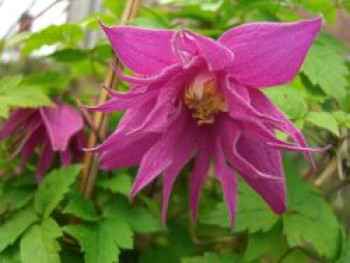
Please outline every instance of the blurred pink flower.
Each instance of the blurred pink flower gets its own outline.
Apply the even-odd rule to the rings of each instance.
[[[182,169],[191,158],[195,158],[189,184],[190,206],[194,222],[196,219],[200,192],[208,172],[211,159],[215,160],[215,174],[222,186],[225,201],[228,207],[233,225],[236,210],[237,192],[236,170],[256,192],[260,194],[276,213],[283,213],[286,208],[286,195],[285,182],[281,160],[281,150],[304,152],[307,158],[312,162],[310,152],[321,150],[308,148],[303,135],[260,90],[261,87],[274,86],[289,82],[295,77],[307,53],[322,25],[322,18],[291,23],[253,23],[240,26],[227,31],[216,41],[187,30],[175,31],[142,29],[130,26],[102,27],[116,54],[127,67],[134,71],[135,77],[126,76],[120,70],[116,69],[123,80],[128,82],[133,86],[129,92],[123,93],[110,90],[111,99],[105,103],[91,108],[105,112],[127,110],[116,131],[99,146],[95,150],[101,153],[101,166],[107,170],[136,165],[141,165],[131,191],[131,198],[160,175],[163,179],[163,194],[162,217],[165,222],[170,193],[175,180]],[[292,138],[294,143],[283,141],[275,137],[275,129],[284,132]]]
[[[17,149],[11,154],[10,159],[21,153],[21,170],[29,157],[34,154],[36,147],[42,145],[39,163],[37,169],[37,181],[39,181],[52,163],[55,152],[59,152],[62,165],[66,166],[71,163],[73,158],[80,161],[82,157],[82,147],[84,147],[83,119],[79,112],[69,105],[61,102],[55,102],[55,107],[45,107],[38,109],[31,109],[23,108],[13,111],[8,120],[4,123],[0,129],[0,138],[1,142],[13,138],[10,148],[17,147]]]

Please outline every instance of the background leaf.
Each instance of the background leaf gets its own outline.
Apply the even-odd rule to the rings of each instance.
[[[80,165],[73,165],[69,167],[57,169],[46,175],[44,177],[40,184],[39,188],[35,196],[34,202],[36,211],[43,216],[46,217],[52,213],[55,208],[63,198],[65,194],[69,191],[70,186],[72,185],[76,178],[80,170]]]

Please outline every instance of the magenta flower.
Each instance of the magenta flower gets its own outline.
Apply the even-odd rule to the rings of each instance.
[[[310,152],[321,150],[308,148],[303,135],[274,105],[258,88],[278,85],[291,81],[298,72],[308,51],[321,27],[322,18],[291,23],[253,23],[240,26],[227,31],[216,41],[187,30],[174,31],[145,29],[128,26],[102,27],[116,54],[128,68],[135,72],[135,77],[125,76],[121,71],[117,70],[122,79],[130,83],[133,87],[126,93],[110,91],[111,99],[106,103],[91,108],[105,112],[127,110],[116,131],[99,146],[95,150],[101,153],[101,166],[106,169],[114,169],[136,165],[141,165],[131,191],[131,198],[161,174],[163,183],[162,219],[166,219],[167,207],[172,187],[179,173],[193,156],[195,159],[189,182],[190,207],[194,222],[196,218],[200,192],[208,172],[211,160],[215,160],[215,173],[223,188],[224,199],[228,207],[233,225],[236,210],[237,192],[236,171],[270,206],[277,213],[283,213],[286,208],[286,195],[285,182],[281,160],[281,150],[304,152],[308,159],[312,162]],[[276,129],[285,133],[292,138],[294,142],[280,141],[275,135]]]
[[[37,182],[41,179],[43,175],[51,165],[55,152],[59,152],[62,166],[66,166],[70,164],[73,158],[80,161],[82,157],[82,147],[84,147],[83,118],[74,108],[69,105],[59,102],[55,102],[55,107],[45,107],[38,109],[16,109],[0,129],[0,140],[3,141],[13,138],[10,148],[17,147],[17,149],[11,154],[10,159],[21,153],[21,168],[23,168],[29,157],[34,154],[35,149],[42,144],[41,154],[37,170]]]

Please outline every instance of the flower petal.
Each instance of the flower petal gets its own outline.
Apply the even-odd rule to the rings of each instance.
[[[36,175],[36,181],[39,182],[40,182],[44,174],[51,165],[54,156],[54,152],[51,147],[50,139],[47,137],[46,136],[42,152],[41,153]]]
[[[308,148],[308,145],[303,135],[285,115],[273,104],[269,98],[264,95],[261,91],[253,89],[249,89],[251,99],[251,103],[253,107],[254,107],[259,111],[282,121],[279,125],[275,125],[275,128],[280,130],[290,135],[295,142],[301,147]],[[309,161],[312,166],[315,167],[313,159],[309,152],[305,152],[305,156]]]
[[[100,167],[107,170],[124,168],[140,164],[143,157],[146,153],[159,139],[159,135],[151,134],[147,135],[140,136],[136,138],[132,135],[128,135],[123,138],[119,136],[121,144],[117,142],[108,150],[104,150],[101,155],[100,160]]]
[[[130,26],[123,26],[107,27],[101,23],[101,26],[109,40],[117,56],[128,68],[137,73],[147,75],[159,73],[164,68],[179,61],[176,55],[172,52],[171,42],[174,32],[167,30],[155,30],[138,28]]]
[[[182,116],[177,119],[162,136],[159,140],[153,147],[149,149],[142,159],[138,174],[135,180],[131,190],[131,199],[140,191],[146,186],[150,183],[172,163],[172,159],[174,155],[174,150],[176,149],[176,145],[189,123],[188,118]]]
[[[262,143],[254,138],[242,133],[239,126],[233,123],[226,122],[222,138],[222,144],[226,155],[232,164],[239,172],[245,180],[255,191],[261,195],[263,199],[267,202],[274,211],[279,214],[284,212],[286,208],[286,198],[285,181],[282,167],[281,156],[279,151]]]
[[[68,148],[67,146],[66,150],[60,152],[60,154],[61,162],[62,166],[69,166],[72,160],[72,152],[69,146]]]
[[[69,141],[73,135],[80,131],[83,127],[83,119],[81,115],[72,107],[66,104],[61,103],[57,102],[55,107],[45,107],[40,109],[41,114],[46,128],[54,151],[64,151],[67,147]]]
[[[13,111],[10,116],[8,120],[4,123],[3,124],[0,130],[0,139],[1,141],[9,139],[14,133],[18,133],[20,127],[26,124],[26,122],[31,116],[37,112],[36,110],[26,109],[18,109],[14,111]]]
[[[185,131],[181,139],[176,146],[176,150],[173,157],[173,161],[169,168],[165,170],[163,180],[163,187],[162,210],[162,221],[164,225],[166,222],[168,206],[169,201],[173,185],[175,181],[182,169],[190,159],[192,155],[194,146],[195,136],[194,130],[190,128]]]
[[[254,122],[255,121],[265,121],[271,123],[280,123],[281,121],[273,116],[267,115],[256,110],[250,103],[250,98],[242,91],[247,89],[241,85],[235,85],[228,76],[225,81],[225,87],[224,91],[229,105],[229,112],[230,116],[234,119],[238,119],[246,121],[250,120]]]
[[[26,141],[22,148],[21,153],[21,170],[23,169],[25,164],[27,160],[34,152],[36,147],[42,143],[42,139],[45,135],[45,131],[43,126],[39,127],[38,127]]]
[[[210,160],[213,154],[213,147],[211,142],[213,137],[203,131],[198,137],[202,138],[198,145],[197,154],[192,172],[190,175],[189,188],[189,202],[192,218],[193,223],[197,222],[197,213],[199,205],[201,190],[205,181],[209,168],[210,164]]]
[[[217,143],[216,153],[215,158],[216,156],[216,175],[220,182],[223,190],[224,196],[224,200],[228,208],[230,215],[230,220],[231,228],[233,228],[235,223],[235,219],[237,199],[237,181],[233,170],[229,168],[225,160],[224,154],[222,148],[219,141]]]
[[[155,97],[157,93],[157,91],[153,90],[155,91],[141,92],[130,94],[126,93],[122,94],[116,94],[108,101],[102,104],[95,106],[86,106],[87,109],[94,110],[102,112],[117,112],[123,110],[141,105],[145,103]]]
[[[311,20],[307,20],[291,23],[252,23],[243,25],[232,29],[223,34],[218,41],[232,50],[235,54],[235,59],[233,65],[228,71],[235,76],[236,80],[242,84],[253,87],[262,87],[279,85],[291,81],[298,72],[303,62],[307,52],[321,28],[322,22],[322,17]]]
[[[209,38],[200,35],[195,33],[188,30],[184,30],[180,32],[180,33],[178,38],[173,41],[181,41],[181,43],[175,43],[179,50],[177,52],[184,52],[180,49],[184,49],[185,52],[193,52],[192,56],[198,55],[203,57],[206,61],[210,70],[213,71],[221,70],[232,64],[234,59],[234,55],[232,51],[225,46],[218,42]]]

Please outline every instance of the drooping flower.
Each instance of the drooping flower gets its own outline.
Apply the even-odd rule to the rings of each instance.
[[[131,198],[159,176],[163,177],[162,219],[166,220],[167,207],[173,185],[179,173],[192,157],[195,159],[189,183],[190,208],[195,222],[201,189],[207,175],[211,160],[215,165],[215,173],[222,186],[224,198],[230,213],[232,226],[234,224],[237,196],[237,172],[270,206],[278,215],[286,210],[286,196],[285,181],[281,159],[281,150],[304,152],[305,156],[312,162],[311,152],[321,150],[308,148],[303,135],[265,95],[260,88],[287,83],[295,77],[307,53],[322,25],[322,18],[291,23],[253,23],[240,26],[227,31],[216,41],[187,30],[174,31],[166,30],[152,30],[128,26],[102,27],[112,46],[114,51],[124,64],[135,73],[134,77],[124,75],[121,70],[116,69],[121,78],[132,86],[130,91],[125,93],[109,90],[111,99],[105,103],[91,108],[104,112],[127,110],[115,132],[94,150],[101,153],[100,165],[105,169],[116,169],[130,166],[141,165],[131,191]],[[281,131],[289,135],[293,142],[279,140],[275,135],[275,131]]]
[[[37,169],[37,181],[40,181],[44,173],[48,170],[52,163],[55,152],[60,153],[61,165],[67,166],[75,159],[79,162],[82,158],[82,151],[85,139],[83,129],[84,122],[80,113],[71,106],[58,101],[56,101],[54,107],[43,107],[38,109],[20,108],[13,111],[8,120],[4,123],[0,129],[0,141],[3,142],[11,138],[13,139],[10,148],[17,148],[10,156],[11,159],[21,153],[21,170],[30,156],[33,155],[36,148],[41,146],[41,151],[39,163]]]

